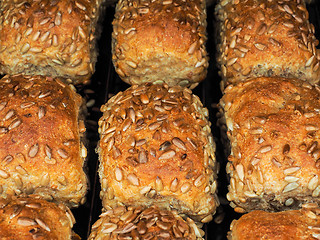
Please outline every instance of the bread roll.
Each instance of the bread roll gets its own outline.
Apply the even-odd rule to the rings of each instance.
[[[257,210],[244,215],[238,220],[234,220],[231,225],[231,230],[228,235],[228,240],[250,240],[269,239],[286,240],[319,239],[320,237],[320,208],[315,204],[307,204],[300,210],[290,210],[282,212],[273,213]]]
[[[8,199],[0,199],[0,238],[3,240],[24,240],[45,239],[68,240],[72,240],[72,228],[75,220],[70,210],[65,205],[61,204],[57,205],[51,202],[48,202],[35,196],[29,197],[21,197],[17,198],[15,197]]]
[[[29,75],[43,75],[47,76],[71,78],[75,84],[88,82],[94,70],[97,55],[95,46],[97,31],[97,21],[100,14],[100,10],[103,0],[85,1],[87,0],[69,0],[65,1],[49,0],[41,0],[37,1],[29,0],[18,0],[14,1],[6,0],[0,1],[0,73],[5,74],[16,74],[21,73]]]
[[[4,76],[0,81],[0,139],[0,196],[14,195],[35,193],[43,196],[47,199],[63,202],[72,207],[84,202],[87,189],[87,180],[83,169],[84,159],[86,155],[86,149],[80,141],[80,137],[85,130],[83,121],[79,119],[79,110],[83,99],[70,87],[58,79],[52,79],[51,77],[14,75],[16,76]]]
[[[123,205],[130,206],[150,206],[154,204],[164,209],[175,209],[181,214],[185,214],[199,221],[205,222],[210,221],[218,203],[216,195],[216,186],[217,168],[215,160],[215,145],[211,133],[210,124],[207,119],[209,111],[203,107],[198,97],[192,94],[189,89],[178,86],[170,88],[166,85],[154,85],[144,84],[139,86],[135,85],[111,98],[101,109],[103,115],[99,122],[100,140],[98,150],[100,161],[99,173],[102,186],[101,196],[104,208],[108,209]]]
[[[101,214],[100,219],[93,225],[89,240],[108,239],[174,239],[197,240],[202,240],[203,238],[204,232],[196,226],[193,220],[189,218],[185,221],[174,211],[160,210],[157,206],[152,206],[145,209],[141,207],[119,207],[113,210],[109,210]]]
[[[313,87],[303,80],[278,78],[258,78],[226,88],[225,93],[220,103],[223,109],[231,147],[231,153],[227,167],[230,178],[229,192],[226,196],[238,213],[257,209],[271,211],[300,208],[302,203],[315,202],[319,203],[320,185],[319,186],[320,167],[320,91],[319,87]]]
[[[219,23],[220,33],[220,43],[217,48],[219,52],[218,63],[221,69],[222,82],[222,90],[230,83],[237,83],[254,77],[269,76],[294,77],[309,81],[311,83],[315,83],[319,81],[320,74],[319,51],[316,47],[318,42],[314,35],[315,28],[308,20],[309,15],[303,0],[287,1],[282,1],[278,0],[274,1],[264,0],[259,1],[251,0],[224,0],[219,2],[216,8],[216,12]]]
[[[148,1],[120,0],[117,5],[116,9],[115,18],[113,22],[112,47],[112,58],[116,71],[123,80],[131,85],[136,84],[140,84],[145,82],[166,83],[170,86],[178,85],[194,87],[207,76],[208,58],[205,46],[206,38],[206,15],[205,0],[185,1],[176,0]]]

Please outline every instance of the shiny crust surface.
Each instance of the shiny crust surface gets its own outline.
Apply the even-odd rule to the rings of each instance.
[[[234,86],[230,85],[226,90],[220,104],[224,111],[224,116],[228,132],[231,148],[227,170],[230,176],[229,192],[226,196],[238,213],[258,209],[272,211],[277,211],[285,209],[295,209],[300,208],[302,203],[309,202],[319,202],[320,187],[319,183],[320,161],[319,131],[320,127],[320,92],[318,87],[313,87],[308,83],[302,80],[278,78],[257,78]]]
[[[65,84],[60,80],[42,76],[26,77],[17,75],[13,76],[6,76],[0,79],[0,135],[1,141],[0,146],[0,190],[1,196],[36,193],[43,196],[47,199],[64,202],[70,206],[76,206],[83,202],[87,189],[87,180],[83,168],[86,149],[80,141],[79,112],[82,101],[81,97],[69,86]]]
[[[75,221],[71,211],[63,204],[56,205],[55,203],[49,202],[31,195],[30,197],[21,197],[17,198],[15,197],[7,199],[0,199],[0,238],[3,240],[29,240],[40,239],[63,240],[71,240],[72,233],[71,229]]]
[[[106,211],[100,215],[100,217],[92,227],[92,230],[88,240],[109,239],[120,239],[125,238],[130,239],[174,239],[197,240],[203,240],[204,232],[198,228],[194,221],[189,218],[186,221],[178,215],[176,211],[160,210],[157,206],[152,206],[145,209],[141,207],[119,207],[115,209]]]
[[[101,196],[103,200],[103,205],[107,210],[123,204],[127,206],[148,206],[154,204],[165,209],[176,209],[179,213],[188,215],[203,222],[210,221],[218,203],[217,197],[215,193],[216,189],[217,166],[215,160],[215,144],[213,140],[209,123],[207,119],[208,111],[202,104],[197,96],[193,95],[189,89],[178,86],[169,88],[168,86],[144,84],[140,86],[135,85],[111,98],[101,109],[103,116],[99,122],[100,142],[98,148],[100,163],[99,173],[102,186]]]
[[[97,55],[95,47],[96,38],[97,22],[100,11],[100,6],[103,0],[96,0],[92,1],[84,0],[67,0],[63,1],[51,0],[20,0],[16,1],[6,0],[0,1],[0,72],[3,74],[16,74],[21,73],[31,75],[43,75],[47,76],[71,78],[74,83],[88,83],[91,75],[93,74]]]
[[[149,1],[151,0],[138,1],[134,0],[120,0],[117,5],[116,9],[115,18],[113,22],[112,47],[113,61],[116,71],[123,80],[132,85],[147,82],[166,83],[170,86],[178,85],[194,87],[207,76],[208,58],[205,46],[206,38],[206,4],[204,0],[185,1],[179,0]]]
[[[269,76],[292,77],[306,80],[312,83],[318,82],[320,74],[319,51],[316,47],[318,42],[314,35],[315,30],[313,25],[309,23],[309,14],[305,7],[304,0],[282,1],[278,0],[274,1],[262,0],[263,1],[249,0],[228,0],[219,2],[216,8],[216,13],[218,20],[220,39],[220,43],[217,48],[219,52],[218,63],[221,70],[222,82],[222,90],[230,83],[237,83],[255,77]]]
[[[290,210],[281,212],[273,213],[257,210],[244,215],[238,220],[234,220],[231,224],[231,230],[228,235],[228,240],[257,240],[261,239],[294,240],[310,240],[319,239],[320,230],[320,208],[315,204],[305,204],[301,210]]]

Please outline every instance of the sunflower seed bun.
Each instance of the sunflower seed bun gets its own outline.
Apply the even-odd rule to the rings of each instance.
[[[28,197],[20,197],[18,198],[14,197],[7,199],[0,198],[0,238],[3,240],[27,240],[42,239],[71,240],[73,235],[72,228],[75,220],[70,210],[63,204],[56,205],[56,203],[48,202],[35,196]]]
[[[103,116],[99,122],[100,142],[98,148],[100,163],[99,173],[102,186],[101,196],[103,201],[103,206],[107,209],[114,208],[120,205],[133,206],[149,206],[154,204],[164,209],[174,209],[180,214],[185,214],[201,222],[209,222],[218,204],[216,193],[217,166],[215,159],[215,145],[211,133],[210,124],[207,119],[209,111],[203,107],[198,97],[192,94],[190,90],[179,86],[171,87],[164,85],[155,85],[145,84],[140,86],[135,85],[111,98],[101,109]]]
[[[285,1],[272,1],[264,0],[260,1],[250,0],[224,0],[219,2],[216,8],[216,13],[220,30],[220,43],[217,49],[219,50],[218,63],[221,70],[222,82],[222,90],[230,83],[237,83],[254,77],[269,76],[294,77],[309,81],[311,83],[315,83],[319,81],[320,73],[319,52],[316,47],[318,42],[314,35],[315,30],[313,25],[308,22],[309,15],[303,0]]]
[[[298,240],[305,239],[320,239],[320,209],[317,204],[305,204],[301,210],[290,210],[281,212],[273,213],[257,210],[244,215],[238,220],[234,220],[231,224],[231,230],[228,235],[228,240],[242,240],[277,239],[277,240],[284,239]]]
[[[206,5],[205,0],[196,0],[187,2],[167,0],[161,1],[146,1],[142,2],[130,0],[120,0],[117,5],[116,9],[115,18],[113,22],[112,47],[112,57],[116,72],[118,73],[122,80],[132,85],[148,82],[162,83],[166,83],[170,86],[177,85],[195,87],[206,77],[208,64],[208,58],[205,46],[206,38]]]
[[[225,89],[225,94],[221,100],[220,104],[223,109],[229,136],[231,148],[227,170],[230,176],[229,192],[226,196],[238,213],[257,209],[271,211],[300,208],[302,203],[315,202],[319,203],[320,187],[319,183],[320,165],[319,131],[320,127],[320,88],[312,86],[303,80],[278,78],[256,78]]]
[[[79,118],[80,108],[82,104],[82,99],[71,87],[60,80],[49,77],[16,75],[3,77],[0,81],[0,136],[1,140],[0,147],[0,196],[15,195],[25,193],[29,194],[33,193],[41,195],[47,199],[64,202],[70,207],[74,207],[84,202],[87,189],[87,179],[82,167],[86,156],[86,149],[80,141],[85,129],[83,121]]]
[[[152,206],[145,209],[141,207],[119,207],[113,210],[109,210],[101,214],[100,218],[92,227],[92,231],[88,240],[107,239],[169,239],[201,240],[203,239],[204,232],[196,226],[193,220],[189,218],[185,221],[174,211],[160,210],[157,206]]]
[[[97,23],[100,13],[103,0],[85,1],[87,0],[69,0],[65,1],[49,0],[21,0],[13,1],[5,0],[0,2],[0,73],[5,74],[14,74],[23,73],[29,75],[43,75],[47,76],[71,78],[74,83],[88,83],[90,77],[93,73],[97,56],[95,45],[98,28]]]

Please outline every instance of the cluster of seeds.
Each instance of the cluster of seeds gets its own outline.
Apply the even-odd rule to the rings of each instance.
[[[271,1],[267,0],[262,1],[248,0],[241,1],[237,0],[224,0],[219,3],[216,10],[220,23],[220,44],[217,49],[221,52],[218,60],[221,70],[224,85],[240,82],[253,77],[268,76],[296,77],[313,83],[318,81],[320,73],[320,56],[317,48],[318,42],[314,35],[315,29],[313,25],[309,23],[308,16],[308,12],[303,1],[299,0],[290,1],[284,0]]]
[[[189,89],[180,87],[169,87],[165,85],[152,85],[144,84],[139,86],[135,85],[125,91],[117,94],[101,107],[103,115],[99,122],[100,143],[98,149],[100,157],[100,178],[102,186],[102,192],[103,204],[105,208],[114,207],[122,204],[136,206],[141,205],[148,206],[152,203],[156,203],[165,209],[173,208],[179,211],[204,222],[210,221],[218,203],[216,195],[216,180],[217,168],[214,155],[215,147],[211,133],[210,125],[207,119],[208,111],[202,105],[198,97],[192,94]]]
[[[72,88],[59,80],[48,77],[15,75],[3,77],[0,81],[0,135],[2,142],[2,146],[0,150],[0,192],[2,196],[36,192],[41,195],[65,202],[72,206],[77,206],[81,200],[83,202],[87,187],[86,180],[82,167],[87,154],[86,148],[80,141],[80,136],[85,130],[83,122],[78,123],[79,108],[82,103],[80,96],[76,94]]]
[[[36,240],[45,239],[62,239],[71,238],[71,229],[75,221],[75,220],[70,210],[62,204],[57,205],[35,197],[24,197],[4,199],[0,198],[0,211],[1,217],[0,221],[1,233],[1,237],[7,239],[32,239]],[[3,229],[7,229],[4,232]]]
[[[116,71],[123,80],[130,84],[139,84],[143,82],[149,82],[166,83],[173,86],[177,85],[194,87],[205,78],[208,65],[208,59],[205,47],[206,38],[206,12],[204,0],[187,1],[179,0],[170,0],[158,1],[144,0],[140,1],[134,0],[122,0],[118,2],[113,27],[112,41],[113,61]]]
[[[145,240],[158,239],[175,239],[198,240],[203,239],[204,232],[196,226],[193,220],[189,218],[185,221],[174,211],[161,210],[157,207],[154,206],[144,209],[140,207],[135,208],[133,207],[119,207],[115,209],[107,211],[101,214],[100,218],[92,227],[92,232],[88,239],[141,239]]]
[[[231,153],[227,170],[230,175],[230,181],[229,192],[227,196],[235,210],[241,212],[255,209],[276,210],[298,208],[305,202],[319,202],[320,191],[319,174],[320,149],[318,145],[319,135],[320,89],[301,80],[277,78],[257,78],[234,86],[230,86],[225,89],[225,94],[220,103],[224,110],[224,114],[231,144]]]
[[[24,73],[35,75],[59,76],[60,77],[72,78],[75,83],[81,83],[87,81],[93,72],[96,60],[95,45],[95,32],[101,0],[96,0],[92,2],[87,0],[70,0],[66,1],[50,0],[25,0],[13,1],[5,0],[0,2],[0,72],[10,74]]]

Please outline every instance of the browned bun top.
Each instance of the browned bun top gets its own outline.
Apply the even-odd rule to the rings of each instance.
[[[123,80],[132,85],[147,82],[166,83],[171,86],[177,85],[194,87],[207,76],[208,58],[205,43],[207,38],[206,33],[206,4],[204,0],[185,1],[177,0],[152,1],[138,2],[131,0],[122,0],[117,3],[115,17],[113,23],[112,45],[113,61],[116,71]]]
[[[74,218],[70,210],[63,204],[56,205],[55,203],[49,202],[35,196],[31,196],[29,197],[14,197],[7,199],[0,199],[0,238],[4,240],[37,240],[44,239],[67,240],[67,239],[71,240],[72,231],[72,227],[75,222]]]
[[[215,195],[216,181],[215,144],[212,138],[210,124],[207,119],[208,111],[202,105],[198,97],[192,94],[189,89],[180,87],[169,87],[165,85],[158,85],[144,84],[139,86],[135,85],[123,92],[117,94],[101,107],[103,115],[99,122],[99,130],[101,137],[98,149],[101,164],[99,170],[102,186],[102,192],[104,207],[113,207],[121,204],[137,206],[142,205],[150,206],[151,202],[158,204],[163,207],[176,209],[181,213],[197,216],[207,216],[214,212],[217,205],[217,200]]]
[[[228,240],[241,240],[245,239],[247,240],[270,239],[284,240],[291,239],[289,240],[314,239],[319,239],[320,235],[320,210],[317,204],[305,204],[301,210],[290,210],[281,212],[273,213],[257,210],[244,215],[238,220],[234,220],[231,225],[231,231],[228,236]]]
[[[91,75],[93,74],[97,55],[95,47],[96,37],[97,21],[100,11],[100,6],[103,0],[85,1],[87,0],[68,0],[64,1],[50,0],[41,0],[37,1],[29,0],[17,0],[15,1],[5,0],[0,2],[0,72],[4,74],[16,74],[20,73],[32,75],[41,75],[59,77],[72,78],[73,83],[88,83]]]
[[[246,80],[253,77],[270,76],[293,77],[309,81],[311,83],[318,83],[320,74],[319,50],[316,48],[319,42],[315,36],[315,28],[309,21],[309,15],[304,2],[299,0],[286,1],[274,0],[276,1],[262,0],[258,1],[254,0],[228,0],[218,2],[216,9],[217,16],[220,22],[220,45],[217,49],[221,52],[217,62],[219,62],[223,79],[226,86],[231,83],[235,83]]]
[[[37,193],[45,196],[49,199],[53,199],[64,202],[70,206],[76,206],[83,202],[87,188],[86,176],[83,170],[83,166],[86,149],[80,141],[81,132],[86,130],[79,127],[79,113],[82,100],[72,87],[62,82],[62,79],[54,79],[50,77],[17,75],[11,76],[7,75],[0,80],[0,135],[1,139],[0,148],[0,192],[2,196],[24,193]]]
[[[226,88],[225,94],[220,102],[223,108],[231,146],[230,164],[226,167],[231,177],[228,198],[247,210],[257,209],[276,210],[287,208],[299,208],[303,202],[310,202],[319,201],[320,188],[319,184],[320,164],[319,146],[320,138],[319,132],[320,128],[320,90],[318,86],[312,86],[306,82],[298,79],[272,78],[258,78]],[[252,203],[247,205],[245,199],[251,199]]]

